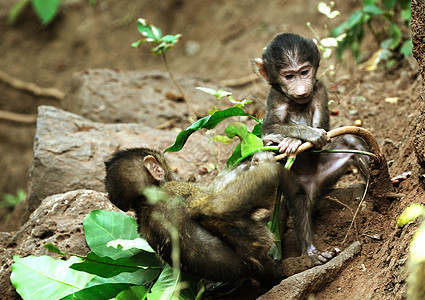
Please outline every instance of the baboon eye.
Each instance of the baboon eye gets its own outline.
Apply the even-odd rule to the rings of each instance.
[[[301,75],[303,76],[308,75],[308,74],[310,70],[311,69],[305,69],[301,71]]]
[[[294,74],[285,74],[284,77],[286,80],[289,80],[294,78]]]

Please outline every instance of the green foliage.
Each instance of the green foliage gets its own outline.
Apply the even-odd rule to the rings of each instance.
[[[228,161],[228,165],[233,165],[239,162],[242,157],[247,158],[246,154],[255,148],[258,152],[258,148],[263,146],[261,139],[257,138],[261,136],[261,121],[244,111],[243,108],[246,104],[253,102],[245,99],[241,101],[235,100],[230,92],[200,87],[197,87],[197,89],[214,96],[219,100],[225,97],[233,104],[233,107],[223,110],[219,110],[215,107],[210,113],[211,114],[198,120],[184,130],[179,133],[173,145],[167,148],[164,152],[176,152],[181,150],[192,133],[199,130],[204,129],[210,130],[216,127],[221,122],[231,117],[238,116],[246,116],[254,119],[257,123],[251,132],[249,132],[244,124],[240,123],[230,124],[225,131],[228,136],[217,136],[212,139],[215,141],[222,142],[228,145],[233,137],[238,136],[243,144],[243,152],[240,144],[237,146]],[[250,155],[254,153],[253,151]]]
[[[19,15],[24,9],[27,5],[31,3],[34,10],[37,16],[40,20],[44,26],[48,25],[56,16],[59,10],[61,0],[18,0],[16,4],[11,8],[9,15],[8,23],[12,24],[15,22]],[[96,0],[88,0],[91,6],[96,4]]]
[[[425,206],[421,204],[417,203],[413,203],[406,208],[401,215],[397,220],[397,225],[400,227],[404,226],[409,223],[413,221],[419,217],[422,217],[422,221],[421,224],[415,233],[412,239],[410,246],[410,258],[413,264],[425,261],[425,224],[423,220],[425,216]]]
[[[83,224],[86,234],[86,240],[92,251],[82,258],[71,256],[67,261],[57,260],[47,256],[31,256],[24,258],[14,257],[15,262],[12,266],[11,281],[23,299],[96,299],[150,299],[196,299],[196,281],[191,278],[187,278],[169,266],[164,266],[146,241],[140,238],[137,233],[137,224],[131,217],[118,213],[98,210],[94,210],[84,219]],[[63,256],[66,255],[52,245],[47,245],[48,249]]]
[[[32,256],[21,258],[14,256],[15,263],[12,266],[11,282],[15,287],[20,296],[24,299],[59,299],[69,294],[77,291],[83,288],[94,276],[90,274],[80,272],[70,269],[71,265],[82,260],[74,256],[66,261],[56,260],[48,256],[42,256],[38,257]]]
[[[411,55],[412,43],[407,29],[410,24],[411,15],[410,8],[410,0],[381,0],[378,4],[378,0],[364,0],[360,9],[354,11],[348,19],[337,27],[332,29],[331,34],[334,38],[345,34],[344,38],[338,42],[337,51],[338,58],[341,58],[343,53],[346,49],[350,49],[358,62],[363,59],[360,47],[365,35],[365,28],[369,28],[381,49],[374,58],[377,62],[374,62],[375,67],[380,61],[385,61],[388,67],[395,62],[398,53],[403,57]],[[402,27],[406,29],[403,34]]]
[[[3,199],[4,200],[0,201],[0,208],[6,207],[11,208],[15,207],[16,206],[23,200],[26,198],[26,194],[25,190],[21,189],[18,189],[16,193],[16,195],[5,193],[3,195]]]
[[[133,43],[131,46],[136,48],[140,46],[141,44],[145,43],[149,43],[155,45],[157,45],[151,49],[152,54],[158,55],[163,54],[173,47],[179,40],[182,34],[172,35],[168,35],[162,36],[161,30],[153,25],[147,23],[145,19],[139,18],[137,22],[138,31],[145,37],[145,39],[139,40]]]

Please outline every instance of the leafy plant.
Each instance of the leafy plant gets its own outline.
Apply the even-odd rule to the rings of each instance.
[[[9,14],[9,18],[8,23],[13,24],[16,20],[19,15],[27,5],[31,3],[34,10],[41,21],[43,25],[47,25],[54,19],[58,12],[60,6],[61,0],[19,0],[12,8]],[[92,5],[96,4],[96,0],[89,0],[89,3]]]
[[[94,210],[83,221],[87,243],[92,251],[85,256],[80,257],[72,256],[66,261],[54,259],[48,256],[31,256],[24,258],[14,257],[15,262],[12,266],[11,282],[23,299],[91,299],[100,300],[113,298],[118,299],[177,299],[196,299],[196,286],[195,281],[178,272],[177,277],[172,267],[162,263],[144,239],[140,238],[137,232],[137,225],[135,220],[128,216],[118,213],[99,210]],[[48,249],[55,252],[64,257],[68,256],[52,245],[45,245]],[[180,283],[185,281],[185,287]]]
[[[3,195],[3,199],[4,200],[0,201],[0,208],[5,207],[12,207],[12,208],[16,206],[23,200],[26,198],[26,194],[25,190],[21,189],[18,189],[15,195],[7,193],[4,193]]]
[[[411,17],[410,6],[410,0],[382,0],[378,2],[377,0],[364,0],[360,9],[354,11],[348,19],[331,31],[331,35],[335,38],[345,34],[344,38],[338,42],[337,51],[338,58],[341,58],[343,53],[346,49],[350,48],[355,58],[358,62],[363,59],[360,47],[365,35],[365,28],[368,28],[373,35],[376,41],[380,46],[380,50],[374,55],[373,60],[369,65],[375,69],[378,63],[384,61],[388,67],[395,64],[397,56],[407,57],[411,54],[412,46],[412,42],[407,29],[403,34],[401,27],[409,27]]]
[[[139,18],[137,21],[137,27],[140,34],[145,38],[135,42],[130,46],[137,48],[144,43],[148,43],[154,45],[150,52],[154,55],[161,55],[164,65],[173,83],[179,91],[183,98],[186,104],[187,110],[191,118],[195,120],[195,116],[186,98],[183,90],[181,86],[175,78],[168,63],[167,58],[165,53],[171,49],[178,42],[182,35],[181,34],[171,35],[162,35],[162,31],[157,27],[151,24],[147,23],[145,19]]]
[[[410,258],[412,261],[412,263],[416,263],[425,262],[425,223],[421,221],[421,224],[414,235],[411,242],[410,247]],[[402,227],[420,217],[425,218],[425,206],[421,204],[417,203],[413,203],[406,208],[397,220],[397,226]]]

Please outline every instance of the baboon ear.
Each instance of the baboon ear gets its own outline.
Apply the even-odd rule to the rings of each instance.
[[[144,158],[144,165],[148,170],[154,179],[158,181],[163,181],[165,176],[165,174],[164,169],[163,169],[153,155],[149,155],[145,157]]]
[[[264,61],[260,58],[255,58],[254,61],[255,65],[256,64],[258,71],[263,78],[267,81],[268,81],[268,77],[265,69],[265,65]]]

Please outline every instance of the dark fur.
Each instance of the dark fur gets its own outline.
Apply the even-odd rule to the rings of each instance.
[[[132,208],[136,211],[140,232],[147,240],[151,246],[167,263],[172,264],[171,255],[172,247],[168,224],[174,224],[178,229],[179,235],[181,270],[213,281],[237,281],[243,278],[254,278],[268,288],[276,284],[282,279],[281,269],[267,254],[273,243],[273,238],[265,223],[252,217],[255,211],[262,208],[270,210],[273,206],[273,201],[263,199],[273,194],[278,182],[284,181],[286,172],[276,163],[265,163],[247,170],[232,170],[225,174],[210,186],[205,188],[187,182],[168,180],[156,182],[142,163],[145,155],[153,155],[163,169],[169,169],[165,159],[161,153],[146,149],[135,149],[116,153],[113,158],[106,163],[106,174],[105,185],[112,202],[121,208]],[[157,184],[167,196],[167,200],[152,204],[139,193],[141,188]],[[174,197],[181,197],[183,201],[173,205]]]
[[[265,49],[261,60],[256,61],[260,73],[271,85],[267,98],[266,114],[263,122],[262,131],[263,142],[268,145],[277,144],[281,152],[294,153],[300,144],[308,141],[318,148],[326,147],[330,149],[352,149],[368,151],[367,145],[359,138],[352,136],[346,136],[330,140],[326,133],[330,129],[327,91],[322,82],[316,79],[316,74],[320,61],[320,54],[313,41],[294,34],[285,33],[277,35]],[[298,156],[292,168],[291,184],[295,187],[295,192],[283,188],[285,203],[293,220],[298,242],[303,253],[310,255],[314,262],[318,264],[325,262],[334,256],[333,252],[322,251],[314,247],[311,214],[316,198],[334,184],[346,171],[350,164],[355,163],[364,173],[368,173],[368,158],[362,158],[364,163],[360,165],[360,159],[357,155],[343,154],[315,154],[303,153]],[[295,80],[289,80],[284,76],[289,73]],[[302,93],[294,93],[298,88]]]

